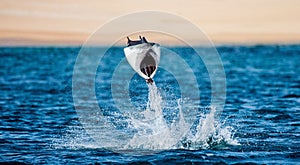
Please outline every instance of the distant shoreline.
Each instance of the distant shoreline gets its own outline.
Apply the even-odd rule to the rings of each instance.
[[[88,41],[90,36],[88,34],[70,33],[43,33],[23,33],[15,34],[15,36],[0,36],[0,47],[16,47],[45,46],[69,47],[80,46],[84,45]],[[229,45],[293,45],[300,44],[300,34],[283,34],[261,33],[223,33],[218,34],[207,34],[207,38],[216,46]],[[180,41],[175,39],[169,40],[171,38],[167,38],[156,36],[151,36],[150,39],[151,40],[166,46],[183,46],[184,41]],[[122,39],[116,39],[115,43],[107,43],[103,42],[103,38],[100,42],[96,40],[90,43],[95,46],[109,46],[113,45],[122,46],[126,45],[126,39],[124,38]],[[191,40],[188,42],[194,46],[201,45],[197,39]],[[106,36],[108,40],[113,41],[116,36]]]
[[[84,45],[82,44],[77,44],[79,45],[71,44],[30,44],[8,45],[4,45],[0,44],[0,48],[46,48],[50,47],[61,48],[80,48]],[[300,45],[300,42],[295,42],[293,43],[214,43],[213,45],[216,47],[236,47],[243,46],[247,47],[258,46],[287,46]],[[163,45],[161,46],[168,47],[185,47],[188,45]],[[104,44],[100,45],[91,45],[89,46],[104,47],[112,47],[109,45]],[[125,45],[114,45],[112,46],[120,47],[124,47],[127,45],[123,44]],[[196,45],[192,45],[196,47],[198,46]],[[202,45],[197,45],[200,46]]]

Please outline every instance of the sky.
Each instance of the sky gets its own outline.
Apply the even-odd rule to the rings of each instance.
[[[97,0],[0,0],[0,45],[81,45],[96,31],[104,25],[115,19],[127,14],[135,12],[150,11],[158,11],[172,13],[188,20],[199,28],[216,44],[279,44],[300,43],[300,0],[196,0],[166,0],[162,1],[150,0],[130,0],[132,1],[118,0],[103,1]],[[159,22],[168,26],[179,29],[183,26],[183,22],[173,21],[158,17]],[[104,36],[114,40],[114,27],[111,32]],[[193,37],[190,30],[183,31],[187,37]],[[152,35],[152,40],[161,40],[158,35]],[[131,25],[124,24],[124,29]],[[100,44],[107,44],[103,39]],[[163,42],[168,42],[166,38]],[[174,41],[168,41],[172,44]],[[140,21],[148,21],[142,19]]]

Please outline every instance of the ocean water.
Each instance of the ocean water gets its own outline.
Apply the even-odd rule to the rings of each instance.
[[[130,66],[124,60],[123,47],[111,47],[100,61],[95,60],[98,68],[93,73],[83,71],[93,64],[88,61],[81,65],[82,75],[76,75],[78,82],[74,80],[74,70],[80,47],[38,47],[0,48],[0,111],[0,163],[7,162],[14,162],[34,164],[74,164],[133,164],[137,163],[160,164],[224,163],[229,164],[244,163],[267,164],[298,164],[300,160],[300,45],[258,45],[254,46],[221,46],[217,48],[224,67],[226,78],[226,101],[221,116],[215,117],[219,108],[211,105],[211,91],[210,76],[202,60],[190,47],[173,47],[167,48],[180,56],[191,69],[182,69],[182,66],[170,65],[179,71],[177,75],[172,74],[165,68],[161,67],[155,76],[153,85],[147,85],[144,80],[130,70]],[[189,73],[193,73],[198,86],[196,88],[199,92],[191,90],[188,96],[182,96],[182,86],[192,86]],[[94,91],[96,103],[89,101],[94,96],[86,96],[87,90]],[[161,61],[173,65],[172,58],[165,58],[163,53]],[[188,81],[178,83],[178,78]],[[127,79],[122,79],[127,75],[133,75]],[[94,80],[90,87],[89,80]],[[78,83],[79,87],[71,86]],[[80,98],[76,105],[73,103]],[[100,109],[95,109],[95,104]]]

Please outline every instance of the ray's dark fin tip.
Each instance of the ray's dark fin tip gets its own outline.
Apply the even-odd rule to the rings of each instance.
[[[146,81],[147,83],[152,85],[154,81],[153,80],[152,78],[148,78],[150,79],[146,79]]]

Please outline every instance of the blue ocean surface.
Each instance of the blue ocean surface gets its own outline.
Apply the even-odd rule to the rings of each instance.
[[[148,86],[142,78],[134,73],[124,58],[123,47],[112,47],[106,50],[105,55],[100,59],[93,60],[94,64],[80,60],[83,75],[74,75],[81,47],[0,47],[0,163],[57,164],[141,164],[172,164],[217,163],[232,164],[243,163],[266,164],[298,164],[300,160],[300,45],[255,45],[253,46],[217,46],[226,76],[226,99],[224,108],[218,119],[214,118],[215,108],[211,105],[212,87],[210,74],[201,58],[189,47],[168,47],[167,49],[177,54],[190,69],[175,65],[171,57],[165,58],[162,52],[161,63],[165,62],[178,71],[178,75],[173,74],[165,68],[159,67],[154,79],[155,84]],[[191,90],[188,96],[182,97],[182,86],[192,86],[189,74],[195,75],[200,101],[194,98],[195,91]],[[188,114],[195,117],[195,121],[190,127],[190,132],[177,137],[182,131],[188,119],[181,120],[181,116],[187,115],[189,108],[198,114]],[[158,118],[143,122],[146,117],[139,117],[140,114],[147,115],[144,111],[149,108],[156,109],[148,112],[155,114],[159,113]],[[85,71],[89,66],[97,64],[94,72]],[[94,92],[96,96],[85,96],[89,89]],[[132,75],[129,79],[124,80],[117,76],[125,76]],[[93,129],[82,123],[93,123]],[[89,101],[92,97],[96,100],[96,104]],[[78,97],[82,99],[74,105]],[[93,80],[92,86],[88,80]],[[130,102],[131,108],[126,107]],[[178,79],[185,80],[180,83]],[[82,112],[85,108],[90,110]],[[95,109],[95,104],[100,109]]]

